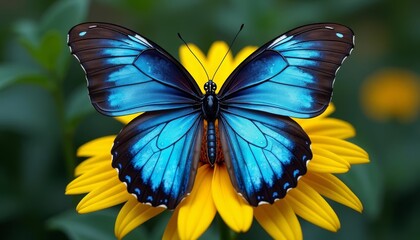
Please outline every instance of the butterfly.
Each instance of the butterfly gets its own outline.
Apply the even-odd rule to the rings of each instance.
[[[292,118],[311,118],[323,113],[329,104],[332,96],[333,86],[337,71],[354,47],[354,35],[352,30],[342,25],[331,23],[312,24],[296,28],[277,37],[260,47],[248,57],[231,73],[218,92],[216,84],[210,79],[204,84],[204,94],[189,72],[172,56],[152,41],[131,30],[110,23],[83,23],[72,28],[68,35],[68,45],[71,52],[81,64],[86,76],[91,103],[99,113],[112,117],[144,112],[125,126],[117,136],[112,147],[112,165],[118,172],[119,179],[126,184],[128,192],[135,196],[139,202],[173,210],[191,191],[197,171],[203,134],[207,134],[207,161],[213,166],[217,157],[217,136],[220,136],[221,147],[232,184],[236,190],[250,205],[257,206],[264,203],[271,203],[284,197],[289,189],[296,187],[298,179],[307,172],[307,162],[312,159],[310,138]]]

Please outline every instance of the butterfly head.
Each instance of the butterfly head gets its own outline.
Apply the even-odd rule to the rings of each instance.
[[[217,87],[216,83],[211,80],[210,80],[204,84],[204,89],[206,92],[206,94],[210,94],[215,93],[215,92],[217,88]]]
[[[217,87],[216,83],[211,80],[210,80],[204,84],[204,88],[206,92],[206,93],[202,101],[202,110],[204,118],[208,121],[215,121],[216,118],[218,118],[219,112],[219,101],[217,96],[215,92],[217,88]]]

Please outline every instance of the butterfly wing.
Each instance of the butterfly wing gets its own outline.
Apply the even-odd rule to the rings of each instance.
[[[336,73],[344,60],[351,52],[354,46],[353,42],[354,36],[352,30],[342,25],[326,23],[328,24],[316,24],[300,27],[290,31],[272,40],[257,50],[241,63],[225,82],[219,93],[221,108],[234,106],[243,108],[268,112],[280,115],[303,118],[311,117],[321,114],[329,104],[332,94],[332,89]]]
[[[225,161],[226,162],[231,180],[235,188],[251,205],[256,206],[262,203],[272,203],[276,200],[284,197],[288,189],[296,187],[298,177],[306,173],[306,162],[312,158],[312,154],[310,148],[310,139],[299,125],[290,118],[263,112],[233,107],[229,109],[234,111],[223,111],[220,116],[219,121],[220,134]]]
[[[109,116],[117,116],[141,112],[148,112],[141,115],[128,124],[117,136],[111,151],[113,156],[112,166],[118,170],[120,180],[126,183],[128,192],[136,196],[139,202],[148,203],[154,206],[163,206],[173,209],[191,189],[195,177],[200,149],[203,124],[200,107],[202,94],[196,83],[182,65],[156,44],[134,32],[122,27],[105,23],[85,23],[76,26],[69,31],[68,44],[72,53],[78,60],[85,71],[91,102],[98,111]]]
[[[199,88],[191,76],[182,65],[156,44],[134,32],[125,28],[111,24],[103,23],[84,23],[74,27],[69,31],[68,42],[71,52],[79,61],[85,71],[89,93],[93,106],[101,113],[110,116],[120,116],[140,112],[179,108],[198,104],[202,94]]]
[[[333,83],[338,69],[353,48],[353,32],[347,27],[336,24],[313,24],[294,29],[272,40],[257,50],[239,65],[226,81],[219,92],[220,110],[219,126],[225,160],[228,167],[231,180],[236,189],[250,204],[256,206],[264,202],[272,203],[277,199],[284,197],[288,189],[296,187],[298,178],[307,172],[306,164],[312,157],[309,137],[298,124],[287,116],[305,118],[317,116],[325,110],[331,99]]]
[[[136,196],[139,202],[151,204],[153,206],[163,206],[173,210],[184,196],[190,192],[193,184],[196,173],[201,144],[203,127],[203,121],[201,115],[201,110],[190,108],[180,108],[182,109],[148,112],[139,116],[127,125],[125,127],[116,138],[111,152],[113,156],[112,166],[118,170],[120,180],[126,183],[128,192]]]

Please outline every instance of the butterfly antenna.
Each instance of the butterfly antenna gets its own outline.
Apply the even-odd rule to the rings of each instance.
[[[190,48],[189,46],[179,33],[178,32],[178,36],[183,42],[188,49],[196,59],[202,67],[208,79],[209,79],[209,76],[204,66],[197,56],[194,53]]]
[[[214,79],[216,74],[224,61],[226,57],[230,51],[233,45],[233,44],[237,38],[242,29],[243,29],[244,25],[245,24],[241,24],[240,28],[231,42],[229,46],[228,50],[224,56],[216,69],[212,78],[212,80]]]

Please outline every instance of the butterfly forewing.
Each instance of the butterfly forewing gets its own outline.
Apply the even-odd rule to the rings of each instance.
[[[297,28],[282,35],[267,43],[252,54],[231,74],[222,87],[219,93],[221,106],[232,106],[274,113],[280,115],[303,118],[311,117],[321,114],[327,107],[331,99],[333,85],[337,71],[346,57],[350,54],[354,46],[353,42],[354,36],[352,30],[340,24],[315,24]]]
[[[199,104],[202,93],[194,80],[181,64],[153,42],[128,29],[111,24],[101,23],[86,23],[75,26],[71,29],[68,36],[68,44],[73,55],[78,59],[86,74],[90,98],[93,105],[99,112],[111,116],[119,116],[141,112],[180,108]]]

